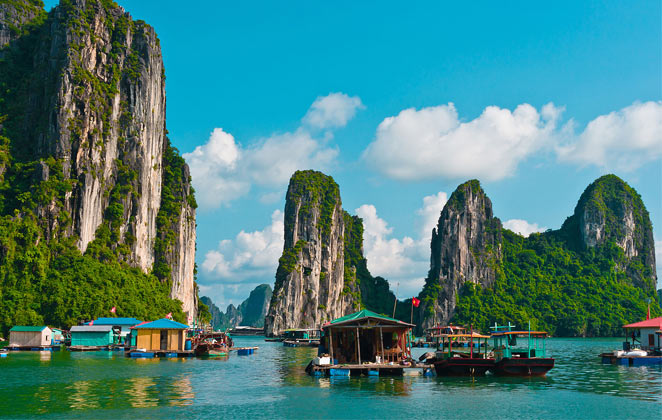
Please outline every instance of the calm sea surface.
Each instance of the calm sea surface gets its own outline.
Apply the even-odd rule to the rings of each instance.
[[[556,367],[543,379],[483,377],[475,379],[408,376],[397,378],[311,378],[304,373],[304,368],[317,351],[310,348],[284,348],[281,343],[266,343],[261,337],[235,338],[235,345],[256,345],[261,348],[252,356],[232,356],[226,360],[176,359],[129,359],[112,352],[73,353],[69,352],[19,352],[0,359],[0,416],[15,418],[35,417],[52,418],[322,418],[457,418],[468,419],[523,418],[662,419],[662,367],[623,367],[600,364],[597,354],[620,347],[620,339],[549,339],[547,349],[556,360]],[[428,349],[415,349],[416,356]]]

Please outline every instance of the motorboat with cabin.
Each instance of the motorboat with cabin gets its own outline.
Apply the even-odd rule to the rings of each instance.
[[[509,324],[505,326],[494,325],[491,337],[494,341],[493,349],[495,364],[491,370],[495,375],[508,376],[543,376],[554,367],[555,359],[547,357],[545,343],[548,333],[543,331],[531,331],[530,327],[526,330],[512,330],[516,326]]]
[[[488,335],[483,335],[473,331],[467,333],[443,334],[438,335],[439,341],[438,349],[435,354],[434,363],[434,367],[438,376],[482,376],[489,370],[494,368],[495,364],[495,360],[487,351],[487,343],[490,338]]]

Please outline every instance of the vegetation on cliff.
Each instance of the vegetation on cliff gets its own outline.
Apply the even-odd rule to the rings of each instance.
[[[638,194],[618,177],[609,174],[593,182],[581,196],[574,215],[567,219],[560,230],[532,234],[526,238],[507,230],[503,230],[502,261],[495,266],[496,280],[492,288],[487,288],[468,282],[464,284],[458,297],[453,322],[472,325],[485,331],[496,322],[500,324],[511,321],[519,327],[526,327],[530,320],[532,328],[544,330],[558,336],[613,336],[622,334],[622,325],[643,319],[646,314],[647,300],[651,299],[651,316],[662,315],[654,287],[655,275],[651,265],[653,256],[652,228],[648,214]],[[582,237],[580,215],[595,214],[597,210],[597,221],[587,221],[604,229],[603,242],[588,247]],[[617,243],[627,234],[623,220],[626,216],[623,209],[632,210],[635,224],[632,235],[637,255],[628,257]]]
[[[47,138],[48,118],[34,114],[39,101],[50,101],[57,91],[60,75],[46,67],[54,63],[38,57],[50,40],[48,31],[57,24],[73,35],[64,55],[57,57],[60,67],[67,59],[73,68],[74,102],[102,119],[104,130],[92,133],[101,143],[92,145],[81,141],[80,148],[103,147],[109,135],[108,117],[111,109],[111,98],[122,83],[129,83],[144,61],[136,60],[119,69],[119,53],[135,56],[139,51],[123,51],[123,38],[145,23],[132,21],[122,13],[110,13],[117,5],[110,0],[88,1],[83,9],[69,0],[62,0],[56,11],[46,14],[41,1],[11,1],[18,10],[28,10],[36,17],[14,30],[18,38],[1,50],[0,71],[0,302],[0,333],[17,324],[46,324],[68,328],[82,320],[107,315],[111,307],[116,306],[118,316],[134,316],[140,319],[156,319],[170,312],[180,322],[186,321],[180,302],[170,298],[169,269],[160,257],[172,239],[172,224],[178,218],[182,200],[195,207],[194,193],[181,194],[181,187],[188,179],[182,173],[183,160],[168,142],[162,164],[164,169],[162,206],[158,221],[160,234],[156,253],[154,274],[145,273],[125,261],[135,238],[131,231],[120,232],[120,220],[126,217],[136,198],[137,173],[124,159],[122,153],[113,164],[116,170],[112,186],[105,191],[108,202],[102,221],[83,255],[77,248],[77,236],[71,232],[71,216],[65,204],[80,181],[67,167],[71,162],[38,145],[36,140]],[[90,24],[103,8],[113,40],[105,70],[109,77],[103,79],[80,66],[80,40],[89,36],[94,43],[95,35],[90,32]],[[74,141],[79,134],[80,123],[73,119],[68,125]],[[92,175],[100,178],[103,171],[99,168]],[[124,123],[132,117],[125,111]],[[117,144],[131,140],[120,138]],[[39,12],[31,10],[38,5]]]

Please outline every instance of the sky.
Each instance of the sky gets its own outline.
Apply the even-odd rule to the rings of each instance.
[[[640,193],[654,224],[658,278],[662,279],[662,5],[656,0],[633,2],[606,1],[508,2],[478,1],[471,2],[315,1],[265,2],[118,0],[133,17],[153,25],[160,39],[166,70],[168,136],[189,163],[197,193],[197,265],[201,295],[209,295],[219,307],[241,303],[257,284],[273,284],[277,261],[282,251],[284,198],[289,178],[296,169],[316,169],[333,176],[339,185],[344,209],[365,219],[364,248],[371,274],[385,277],[401,299],[418,294],[429,268],[429,237],[446,200],[457,186],[468,179],[479,179],[503,225],[522,234],[559,228],[589,183],[608,172],[620,176]],[[58,2],[46,0],[47,10]]]

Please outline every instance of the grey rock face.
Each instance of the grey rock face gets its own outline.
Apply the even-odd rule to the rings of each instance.
[[[649,215],[638,193],[616,175],[604,175],[589,185],[580,198],[573,214],[564,225],[564,230],[575,229],[579,230],[570,234],[578,235],[584,248],[591,248],[600,247],[612,242],[622,249],[627,261],[620,264],[619,268],[626,271],[638,284],[647,288],[654,288],[656,284],[655,244]],[[631,267],[635,261],[641,263],[650,274],[651,281],[647,281],[639,270],[635,270]]]
[[[62,165],[64,178],[75,181],[61,208],[53,203],[38,209],[39,216],[48,221],[48,237],[60,234],[77,237],[77,247],[84,253],[102,229],[116,228],[118,232],[112,246],[117,250],[120,259],[149,273],[155,261],[155,240],[157,236],[157,215],[161,206],[164,150],[167,145],[165,118],[166,113],[165,82],[163,63],[159,41],[153,28],[141,21],[133,21],[130,15],[113,3],[99,0],[72,0],[53,9],[37,34],[38,40],[33,46],[33,72],[40,76],[28,89],[29,98],[22,122],[22,139],[35,159],[55,158]],[[184,310],[190,316],[196,316],[197,304],[194,284],[195,210],[184,200],[175,229],[175,240],[164,257],[171,269],[172,277],[171,296],[182,301]],[[66,226],[58,226],[58,217],[64,211],[71,216]],[[9,6],[0,5],[0,18],[7,15]],[[109,207],[114,213],[109,223]]]
[[[454,315],[457,294],[466,281],[490,288],[496,279],[496,269],[501,260],[501,222],[493,216],[491,200],[485,195],[478,181],[473,180],[460,185],[451,196],[441,212],[437,227],[433,229],[431,243],[431,266],[423,293],[435,297],[430,301],[423,301],[420,308],[422,327],[428,328],[437,324],[446,325]]]
[[[4,47],[19,37],[21,32],[22,26],[28,23],[41,14],[45,14],[41,5],[35,4],[36,2],[28,0],[17,0],[10,2],[4,2],[0,3],[0,48]],[[2,58],[2,52],[0,52],[0,58]]]
[[[339,189],[333,178],[316,171],[297,171],[291,178],[286,198],[284,251],[279,263],[274,290],[268,313],[265,320],[265,330],[267,335],[277,335],[287,328],[316,328],[326,322],[346,314],[353,310],[360,301],[360,296],[356,297],[345,284],[344,273],[344,242],[345,226]]]

